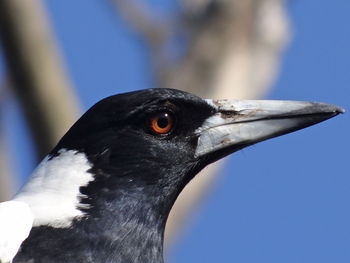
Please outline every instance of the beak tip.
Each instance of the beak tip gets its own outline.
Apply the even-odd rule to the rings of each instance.
[[[337,107],[336,112],[338,114],[342,114],[346,112],[345,109],[341,108],[342,107]]]
[[[345,109],[342,108],[338,106],[330,104],[320,103],[315,103],[316,109],[318,108],[320,112],[329,113],[335,116],[339,114],[341,114],[345,113]]]
[[[344,114],[346,112],[345,109],[342,108],[338,106],[332,105],[332,109],[331,112],[333,115],[334,116],[341,114]]]

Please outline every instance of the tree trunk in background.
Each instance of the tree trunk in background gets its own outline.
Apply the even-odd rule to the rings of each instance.
[[[40,1],[24,0],[0,0],[0,35],[8,70],[11,86],[21,106],[34,142],[37,161],[47,154],[77,118],[79,113],[79,109],[75,95],[70,85],[61,63],[44,10]],[[3,180],[7,180],[3,177],[12,176],[9,173],[1,174]],[[0,192],[4,193],[4,185],[0,185]]]
[[[8,148],[3,135],[1,131],[0,132],[0,146],[1,144],[0,153],[0,202],[8,199],[8,198],[13,192],[14,186],[14,182],[13,177],[9,177],[11,176],[10,171],[11,171],[9,161]]]
[[[77,118],[79,112],[75,95],[71,88],[64,71],[52,35],[46,16],[40,1],[24,0],[0,0],[0,35],[12,88],[22,107],[35,144],[38,159],[44,157]]]

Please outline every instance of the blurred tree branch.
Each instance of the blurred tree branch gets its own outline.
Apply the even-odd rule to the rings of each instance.
[[[70,86],[60,60],[41,1],[21,0],[0,0],[0,35],[4,56],[6,60],[11,87],[21,106],[32,137],[34,141],[36,156],[38,161],[48,153],[66,131],[78,117],[79,109],[75,95]],[[8,160],[5,152],[1,152],[1,180],[8,183],[0,184],[1,199],[8,197],[9,192],[8,186],[13,176],[5,167]]]
[[[14,187],[13,184],[13,178],[10,178],[11,172],[10,166],[9,164],[8,147],[6,143],[4,135],[3,134],[1,130],[0,132],[0,146],[1,144],[0,153],[0,187],[1,185],[0,192],[0,202],[6,200],[12,193]]]
[[[0,202],[7,199],[11,194],[13,190],[13,178],[10,177],[13,173],[10,168],[9,153],[8,155],[9,150],[4,133],[3,123],[4,124],[3,118],[4,114],[4,108],[6,104],[8,97],[8,92],[7,85],[0,86]]]
[[[77,100],[71,88],[64,71],[49,27],[49,24],[42,6],[41,1],[21,0],[2,0],[0,3],[0,35],[12,88],[21,105],[36,147],[38,161],[47,154],[72,123],[76,120],[79,111],[77,104]]]
[[[289,36],[288,23],[283,0],[180,0],[181,8],[178,14],[171,19],[165,19],[161,17],[142,1],[138,0],[112,0],[118,12],[145,43],[149,50],[156,80],[159,87],[174,88],[191,92],[203,97],[220,98],[252,99],[262,97],[271,86],[277,72],[281,53],[284,49]],[[173,237],[180,227],[183,220],[213,184],[219,164],[208,167],[187,186],[174,205],[167,224],[167,236]],[[184,49],[177,57],[172,56],[172,43],[178,39],[184,39]]]

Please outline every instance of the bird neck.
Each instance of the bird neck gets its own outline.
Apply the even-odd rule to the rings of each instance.
[[[132,262],[136,263],[147,262],[163,263],[163,240],[166,221],[172,205],[175,200],[175,196],[168,196],[172,191],[165,193],[157,189],[153,186],[141,186],[139,187],[119,187],[123,190],[114,190],[112,193],[105,189],[104,193],[100,193],[96,199],[90,199],[90,208],[87,212],[87,218],[77,223],[83,228],[87,230],[88,238],[92,235],[96,239],[101,239],[97,242],[104,244],[108,247],[108,262]]]

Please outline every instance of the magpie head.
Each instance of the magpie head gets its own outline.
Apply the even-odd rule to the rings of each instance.
[[[117,95],[106,98],[96,104],[79,119],[61,140],[51,154],[56,155],[61,149],[74,150],[85,154],[92,165],[91,172],[95,175],[94,182],[89,189],[83,189],[83,194],[89,197],[98,195],[99,191],[111,193],[121,188],[126,189],[152,189],[152,194],[163,196],[170,195],[170,206],[185,185],[205,166],[233,152],[260,141],[306,127],[334,116],[343,110],[333,105],[317,103],[282,101],[205,100],[183,91],[167,89],[151,89]]]

